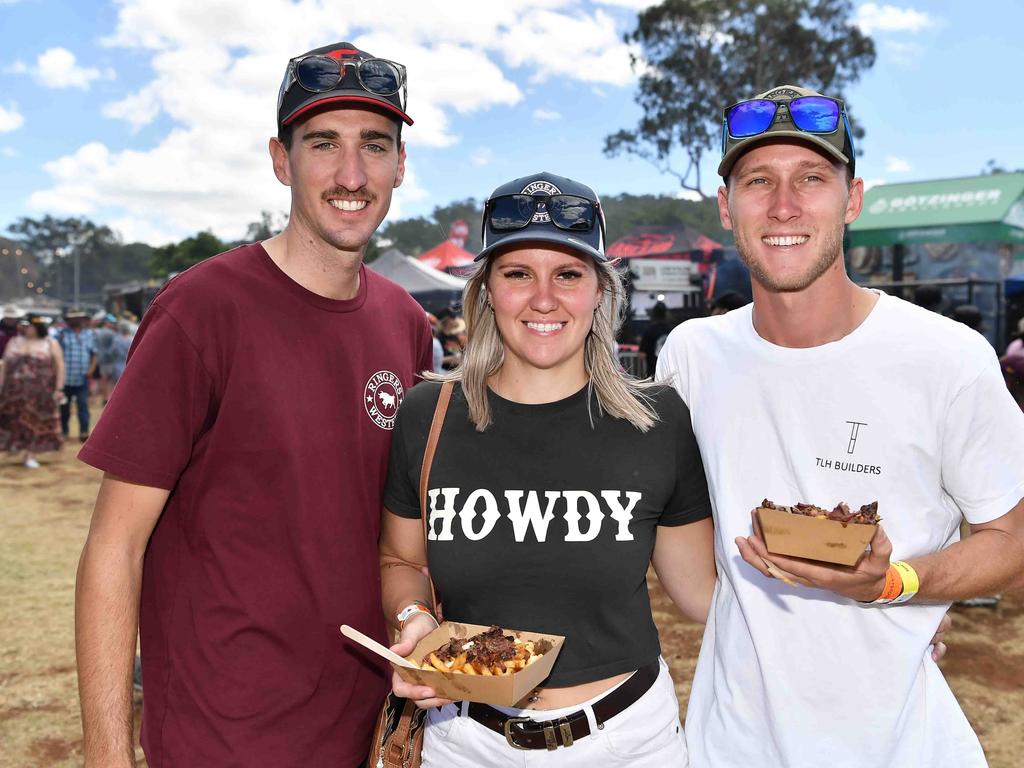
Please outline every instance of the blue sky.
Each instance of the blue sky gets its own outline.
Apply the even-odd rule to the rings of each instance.
[[[407,131],[410,176],[396,198],[391,217],[428,214],[436,205],[467,197],[481,198],[502,181],[542,169],[583,180],[603,193],[678,193],[678,184],[639,158],[606,158],[601,151],[605,135],[635,124],[640,114],[633,101],[635,81],[622,38],[646,0],[507,0],[503,3],[395,1],[386,5],[339,0],[0,0],[0,229],[19,216],[82,215],[114,227],[127,239],[160,244],[209,228],[225,239],[238,238],[263,209],[286,212],[289,195],[272,174],[265,141],[273,133],[276,92],[286,58],[326,42],[350,39],[376,54],[407,63],[411,73],[409,111],[417,124]],[[856,3],[856,21],[876,39],[877,65],[848,93],[851,109],[868,131],[857,171],[871,184],[976,174],[990,158],[1011,169],[1024,167],[1021,30],[1024,26],[1024,4],[1008,0],[967,3],[950,0],[912,0],[908,4]],[[714,192],[714,157],[702,167],[704,192]]]

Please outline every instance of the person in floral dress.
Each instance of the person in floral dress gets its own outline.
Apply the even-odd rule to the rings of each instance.
[[[20,334],[7,343],[0,365],[0,451],[25,451],[25,466],[34,469],[40,466],[36,457],[38,453],[59,450],[63,442],[60,427],[58,405],[63,394],[64,364],[62,352],[58,343],[47,335],[47,322],[42,317],[32,317],[19,323]]]

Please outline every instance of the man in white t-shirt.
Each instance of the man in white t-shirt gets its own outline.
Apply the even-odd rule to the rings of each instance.
[[[844,269],[843,229],[861,213],[864,181],[854,176],[855,156],[843,102],[797,87],[783,86],[726,109],[719,203],[722,225],[735,233],[737,249],[752,273],[753,304],[718,317],[690,321],[673,330],[659,358],[657,378],[671,378],[690,408],[712,495],[719,580],[697,667],[685,726],[693,768],[973,768],[987,765],[981,746],[928,650],[933,632],[952,601],[1024,586],[1024,416],[1007,393],[994,351],[978,333],[906,302],[853,284]],[[855,508],[875,500],[884,523],[856,567],[835,566],[769,554],[753,523],[751,511],[765,498],[787,505],[805,501],[830,508],[842,500]],[[973,535],[959,543],[960,519],[969,521]]]

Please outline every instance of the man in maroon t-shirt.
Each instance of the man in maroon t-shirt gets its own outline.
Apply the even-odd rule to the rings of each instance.
[[[175,277],[158,295],[143,320],[118,387],[79,458],[105,472],[76,582],[76,638],[86,766],[132,766],[132,666],[138,625],[145,685],[142,742],[150,768],[213,766],[353,766],[362,762],[387,684],[380,667],[346,644],[337,628],[347,622],[384,641],[377,552],[381,497],[395,411],[420,371],[431,369],[431,335],[423,312],[401,288],[362,266],[362,256],[404,174],[405,70],[341,42],[290,60],[279,97],[278,136],[269,141],[275,175],[291,189],[290,223],[279,236],[218,255]]]

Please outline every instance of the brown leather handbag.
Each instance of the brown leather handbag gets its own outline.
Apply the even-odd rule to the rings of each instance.
[[[426,711],[417,707],[414,701],[401,698],[390,692],[385,702],[374,731],[368,763],[371,768],[419,768],[426,720]],[[430,469],[454,385],[449,381],[443,383],[434,413],[421,467],[419,493],[425,556],[427,549],[427,489]],[[432,599],[437,617],[441,621],[441,608],[432,579],[430,581]]]

